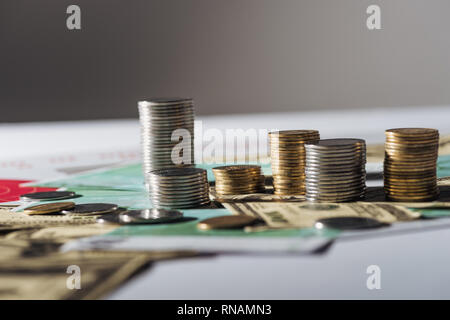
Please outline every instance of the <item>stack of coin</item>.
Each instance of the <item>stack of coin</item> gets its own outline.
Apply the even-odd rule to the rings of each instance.
[[[439,137],[439,133],[437,129],[417,128],[400,128],[394,129],[386,130],[385,156],[384,165],[384,189],[386,196],[389,200],[409,202],[418,201],[427,201],[436,199],[440,193],[437,185],[436,164],[438,155]]]
[[[171,98],[167,99],[162,98],[138,102],[138,106],[141,126],[141,142],[144,173],[157,169],[173,167],[193,167],[194,161],[194,111],[192,99]],[[173,148],[177,145],[181,148],[180,152]],[[172,140],[172,134],[177,130],[174,137],[175,141]],[[187,138],[186,140],[179,138],[180,135]],[[175,158],[171,158],[174,154]]]
[[[354,201],[364,197],[366,189],[366,173],[365,169],[366,159],[366,148],[365,141],[360,139],[325,139],[310,143],[305,143],[306,157],[306,166],[305,170],[306,180],[306,199],[310,201],[327,202],[339,202]]]
[[[264,177],[261,172],[261,167],[256,165],[232,165],[226,166],[216,167],[212,169],[216,180],[215,185],[216,194],[219,196],[224,195],[238,195],[264,192],[265,187],[264,184]]]
[[[201,206],[209,203],[209,187],[206,170],[198,168],[169,168],[167,169],[159,169],[153,170],[146,174],[146,181],[149,186],[150,195],[153,205],[157,208],[191,208]]]
[[[305,152],[304,143],[319,140],[320,138],[319,132],[315,130],[287,130],[283,131],[270,132],[269,134],[271,153],[271,163],[273,179],[274,193],[277,195],[305,195]]]

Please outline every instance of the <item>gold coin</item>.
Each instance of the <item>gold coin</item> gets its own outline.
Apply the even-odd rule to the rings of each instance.
[[[277,189],[281,189],[298,188],[305,188],[305,184],[303,183],[282,183],[284,184],[276,183],[278,184],[274,184],[274,188]]]
[[[388,189],[385,188],[385,193],[390,195],[405,196],[428,196],[433,194],[437,192],[437,188],[427,191],[404,191]]]
[[[230,173],[219,172],[215,171],[217,172],[213,172],[215,177],[223,179],[233,179],[251,177],[257,177],[261,175],[261,173],[260,171],[248,172],[228,172]]]
[[[286,178],[280,177],[275,177],[274,175],[273,180],[274,184],[292,183],[302,183],[306,181],[305,177],[291,177],[293,178],[287,177]]]
[[[437,129],[427,128],[392,128],[394,129],[389,129],[385,131],[386,135],[403,136],[407,136],[405,137],[412,136],[418,136],[422,137],[429,136],[434,136],[439,134],[439,132]]]
[[[438,198],[439,194],[434,194],[426,197],[422,197],[402,196],[404,197],[386,195],[386,198],[391,201],[406,202],[424,202],[436,200]]]
[[[235,184],[239,185],[244,184],[248,184],[255,183],[262,180],[261,179],[260,176],[255,176],[257,177],[251,177],[235,179],[223,179],[221,178],[217,179],[216,177],[216,184],[222,184],[231,185]]]
[[[230,165],[228,166],[224,166],[216,167],[211,170],[221,172],[240,171],[260,171],[261,169],[261,167],[256,165]]]
[[[274,191],[274,195],[281,195],[285,196],[296,195],[305,195],[306,193],[306,191],[304,190],[296,190],[292,189],[292,190],[281,191],[277,190]]]
[[[204,230],[219,229],[233,229],[242,228],[253,224],[258,221],[258,219],[247,215],[230,215],[228,216],[223,216],[215,217],[207,219],[200,221],[197,225],[198,229]]]
[[[436,181],[430,181],[413,183],[401,181],[394,182],[388,180],[383,182],[385,187],[404,188],[418,188],[433,187],[437,185]]]
[[[417,193],[421,192],[426,193],[432,192],[436,190],[438,188],[437,185],[431,186],[433,185],[428,186],[418,187],[410,187],[400,186],[386,185],[385,184],[384,189],[393,192],[406,192]]]
[[[272,175],[301,175],[305,175],[305,167],[303,166],[275,166],[273,167],[272,168]]]
[[[410,165],[394,164],[396,165],[390,164],[386,164],[385,167],[386,171],[402,171],[409,172],[414,171],[429,171],[436,170],[436,165],[426,165],[422,166],[416,165],[417,166]]]
[[[315,136],[319,136],[319,131],[317,130],[304,129],[302,130],[285,130],[269,132],[269,136],[280,136],[287,137],[292,136],[296,137],[301,136],[311,136],[311,135]]]
[[[24,210],[24,213],[31,215],[45,214],[52,213],[58,213],[64,210],[69,210],[75,207],[75,203],[73,202],[60,202],[56,203],[42,204],[29,207]]]
[[[429,148],[438,147],[439,143],[437,139],[436,139],[432,141],[403,141],[395,140],[397,141],[387,140],[385,142],[385,147],[389,147],[395,149],[395,148],[406,149],[425,148]]]

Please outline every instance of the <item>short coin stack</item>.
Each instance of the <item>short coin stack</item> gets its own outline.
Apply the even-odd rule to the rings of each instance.
[[[366,148],[365,141],[360,139],[325,139],[312,143],[305,143],[306,157],[306,166],[305,170],[306,180],[306,199],[310,201],[327,202],[343,202],[359,200],[365,196],[366,187],[365,183],[366,179],[366,173],[365,169],[366,159]]]
[[[264,177],[261,172],[261,167],[256,165],[232,165],[226,166],[216,167],[212,169],[216,180],[215,185],[216,195],[233,195],[257,193],[264,192],[265,187],[264,184]]]
[[[198,168],[169,168],[167,169],[159,169],[153,170],[146,174],[146,181],[150,189],[151,198],[153,205],[157,208],[192,208],[208,204],[209,202],[209,187],[206,170]]]
[[[141,126],[141,143],[144,173],[151,171],[149,170],[173,167],[193,167],[194,159],[194,111],[192,99],[171,98],[167,99],[161,98],[138,102],[138,107]],[[179,141],[179,133],[183,136],[189,136],[189,139]],[[172,142],[172,135],[176,129],[185,129],[176,131],[176,140]],[[181,150],[177,154],[177,150],[173,148],[178,145]],[[175,155],[175,159],[171,158],[173,150]]]
[[[283,131],[270,132],[269,134],[271,153],[271,164],[273,177],[274,193],[277,195],[305,195],[305,152],[304,143],[319,140],[320,138],[319,132],[315,130],[287,130]]]
[[[384,167],[384,189],[386,196],[389,200],[409,202],[420,201],[427,201],[436,199],[439,194],[439,190],[437,186],[436,165],[438,155],[439,137],[439,130],[423,128],[400,128],[394,129],[386,130],[385,154]]]

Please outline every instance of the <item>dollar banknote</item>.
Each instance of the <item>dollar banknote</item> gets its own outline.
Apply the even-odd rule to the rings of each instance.
[[[36,215],[32,216],[28,215],[23,212],[18,212],[12,211],[10,207],[0,207],[0,225],[18,225],[34,227],[43,227],[59,225],[76,225],[91,224],[96,222],[96,218],[93,216],[75,216],[75,217],[64,215]]]
[[[13,212],[11,207],[1,207],[0,212],[0,299],[95,299],[103,297],[139,271],[146,267],[153,261],[194,256],[196,252],[188,251],[150,251],[137,253],[133,251],[82,251],[60,252],[61,245],[71,240],[104,234],[112,231],[118,227],[108,225],[96,224],[92,217],[84,217],[80,218],[60,215],[29,216],[21,212]],[[69,267],[76,268],[80,271],[80,288],[74,288],[70,283],[72,274]]]
[[[16,241],[14,247],[12,241],[8,243],[8,259],[4,260],[6,253],[0,253],[0,299],[95,299],[102,298],[125,281],[140,271],[146,268],[154,261],[184,256],[192,256],[192,253],[182,252],[151,252],[147,253],[125,252],[113,252],[91,251],[59,253],[59,252],[35,256],[25,254],[28,246],[25,242]],[[6,248],[0,242],[0,249]]]
[[[366,203],[362,202],[344,203],[315,203],[301,202],[297,203],[289,202],[247,202],[245,203],[224,203],[224,206],[234,214],[240,215],[244,214],[254,216],[264,220],[270,228],[306,228],[313,227],[315,222],[319,219],[334,217],[362,217],[373,218],[384,223],[392,223],[400,221],[410,221],[420,218],[420,213],[409,210],[404,207],[386,203]]]

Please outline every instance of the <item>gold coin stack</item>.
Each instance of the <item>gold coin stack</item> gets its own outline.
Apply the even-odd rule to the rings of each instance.
[[[385,135],[386,135],[384,169],[384,189],[387,199],[395,201],[411,202],[418,201],[430,201],[436,199],[440,193],[437,184],[436,166],[438,154],[439,138],[439,133],[437,129],[417,128],[401,128],[386,130]]]
[[[287,130],[285,131],[269,132],[271,155],[271,162],[274,190],[274,194],[279,195],[305,195],[305,152],[304,143],[320,140],[320,136],[318,130]]]
[[[261,167],[256,165],[232,165],[228,166],[222,166],[213,168],[212,170],[216,179],[215,184],[216,195],[234,195],[258,193],[264,192],[265,187],[264,184],[264,177],[261,173]]]

